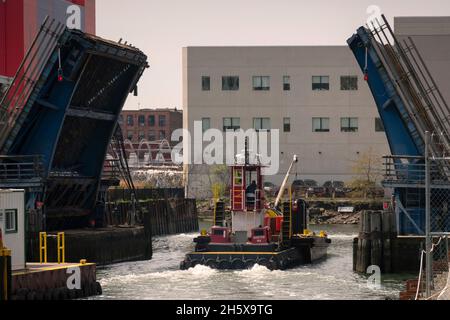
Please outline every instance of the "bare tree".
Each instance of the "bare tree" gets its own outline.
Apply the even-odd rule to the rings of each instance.
[[[368,195],[368,194],[377,187],[378,182],[381,180],[382,174],[382,159],[380,155],[375,153],[371,147],[366,152],[362,153],[359,157],[354,163],[352,170],[356,177],[350,182],[350,186],[354,189],[358,191],[363,193],[365,199]]]

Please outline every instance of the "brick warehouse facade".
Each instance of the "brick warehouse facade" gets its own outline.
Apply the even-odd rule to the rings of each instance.
[[[125,140],[130,140],[133,144],[138,143],[144,140],[151,142],[166,140],[170,141],[170,137],[175,130],[183,128],[183,115],[182,110],[166,108],[164,109],[153,109],[131,110],[124,110],[121,115],[120,122]]]

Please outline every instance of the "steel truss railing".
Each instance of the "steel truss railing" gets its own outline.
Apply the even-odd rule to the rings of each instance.
[[[0,103],[0,153],[6,154],[16,134],[17,134],[31,107],[29,101],[30,97],[40,78],[49,59],[58,45],[59,40],[65,29],[64,25],[54,20],[47,17],[44,21],[37,35],[33,41],[16,73],[14,78],[6,93],[2,97]]]

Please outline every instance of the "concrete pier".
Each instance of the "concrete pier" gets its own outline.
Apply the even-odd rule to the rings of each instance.
[[[42,264],[27,263],[26,270],[14,271],[12,275],[12,281],[11,300],[62,300],[82,298],[101,294],[101,286],[96,280],[96,265],[91,263],[84,263],[77,263],[55,264],[50,263]],[[80,288],[70,288],[67,282],[71,283],[71,277],[78,272],[80,279]],[[76,281],[72,284],[76,285]]]
[[[69,230],[65,232],[65,239],[66,247],[65,252],[67,261],[78,261],[85,259],[88,261],[93,261],[100,266],[123,262],[147,260],[151,259],[152,255],[152,247],[151,236],[143,226],[129,227],[116,227],[96,229]],[[28,261],[39,262],[39,249],[38,238],[34,237],[31,241],[31,245],[34,249],[29,252],[29,257]],[[57,261],[56,238],[48,238],[48,261]]]

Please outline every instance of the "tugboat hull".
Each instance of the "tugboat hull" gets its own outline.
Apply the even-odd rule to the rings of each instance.
[[[207,251],[189,253],[181,264],[180,267],[183,271],[201,264],[214,269],[225,270],[240,270],[252,268],[256,264],[264,266],[271,270],[284,270],[302,265],[309,264],[326,257],[328,248],[330,241],[326,238],[293,238],[291,247],[275,251],[277,245],[250,245],[222,244],[209,244]]]

